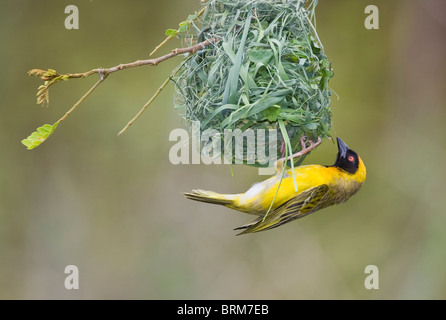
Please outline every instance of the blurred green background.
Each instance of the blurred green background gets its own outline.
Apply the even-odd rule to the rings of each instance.
[[[50,107],[43,108],[35,104],[35,92],[41,81],[26,75],[31,68],[52,68],[62,73],[83,72],[98,67],[108,67],[145,58],[164,37],[164,32],[201,7],[198,0],[141,1],[89,1],[3,1],[0,16],[0,100],[1,104],[0,131],[0,299],[387,299],[446,299],[446,214],[445,209],[446,83],[444,79],[446,48],[446,3],[441,0],[358,1],[354,0],[319,1],[317,12],[317,30],[336,73],[330,84],[339,96],[332,99],[334,132],[360,154],[367,165],[368,178],[361,191],[346,204],[331,208],[271,231],[237,237],[232,229],[250,221],[252,217],[229,209],[188,201],[180,193],[196,188],[232,193],[244,191],[253,183],[264,179],[252,167],[235,167],[233,177],[229,166],[171,165],[168,159],[170,130],[184,126],[173,106],[173,85],[169,86],[136,124],[121,137],[116,135],[155,91],[182,58],[172,59],[156,67],[142,67],[115,73],[64,122],[50,139],[37,149],[29,151],[19,142],[39,126],[57,121],[86,91],[97,79],[72,80],[52,86]],[[304,163],[332,164],[335,158],[336,146],[327,140]],[[80,268],[80,290],[66,290],[64,268],[72,263]],[[80,13],[80,30],[66,30],[64,8],[70,4],[78,5]],[[364,9],[368,3],[379,7],[380,30],[366,30]],[[379,290],[365,290],[366,265],[376,265],[379,269]],[[175,39],[160,54],[180,45]]]

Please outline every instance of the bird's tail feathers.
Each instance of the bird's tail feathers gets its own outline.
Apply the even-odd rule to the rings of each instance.
[[[215,192],[198,189],[193,191],[184,193],[184,196],[189,199],[202,202],[221,205],[228,206],[229,206],[233,205],[234,201],[236,195],[232,195],[222,194]]]

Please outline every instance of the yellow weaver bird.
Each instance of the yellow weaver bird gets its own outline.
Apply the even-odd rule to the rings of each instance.
[[[256,232],[271,229],[305,216],[329,206],[342,203],[346,201],[359,190],[366,178],[366,169],[364,163],[356,152],[350,149],[341,139],[337,137],[338,151],[336,162],[332,166],[316,165],[303,165],[294,168],[294,174],[297,185],[297,193],[295,189],[295,185],[291,168],[283,173],[285,161],[307,153],[321,143],[321,138],[316,144],[309,140],[310,146],[306,146],[305,137],[301,137],[302,151],[286,158],[276,161],[276,174],[270,178],[262,182],[254,184],[247,192],[239,194],[222,194],[211,191],[197,190],[183,194],[190,199],[213,204],[217,204],[249,214],[260,216],[250,223],[234,230],[245,230],[239,234]]]

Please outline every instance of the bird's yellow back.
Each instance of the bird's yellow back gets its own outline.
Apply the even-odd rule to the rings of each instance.
[[[253,185],[246,193],[238,195],[234,202],[234,206],[229,206],[237,210],[258,215],[265,214],[274,200],[272,210],[280,206],[302,192],[316,186],[322,185],[326,185],[330,188],[330,192],[336,194],[335,203],[339,203],[345,201],[353,194],[357,191],[365,179],[366,175],[365,166],[360,158],[358,170],[355,174],[350,174],[336,167],[330,166],[330,167],[319,165],[308,165],[300,166],[294,169],[294,173],[297,186],[297,193],[295,187],[293,176],[291,169],[287,170],[282,180],[282,174],[278,173],[274,176],[262,182]]]

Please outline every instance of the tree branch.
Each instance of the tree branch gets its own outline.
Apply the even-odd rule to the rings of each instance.
[[[164,61],[181,54],[190,53],[192,54],[201,49],[211,44],[218,42],[220,38],[214,37],[189,47],[183,48],[179,48],[172,50],[172,52],[163,56],[153,59],[142,60],[138,60],[134,62],[123,64],[110,68],[105,69],[101,68],[94,69],[84,73],[79,73],[67,74],[68,78],[84,78],[90,76],[94,74],[99,74],[101,78],[105,77],[112,73],[122,70],[147,65],[151,66],[155,66]]]

